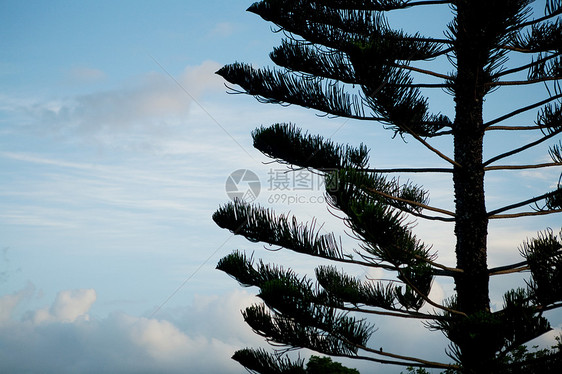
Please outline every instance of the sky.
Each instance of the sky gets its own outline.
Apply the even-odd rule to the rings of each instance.
[[[288,173],[251,147],[250,132],[258,126],[287,121],[341,143],[366,144],[371,150],[371,167],[447,166],[409,137],[403,141],[376,124],[323,117],[308,109],[260,104],[251,97],[229,94],[222,79],[213,73],[225,64],[241,60],[258,66],[269,65],[268,54],[281,38],[266,22],[245,11],[250,1],[2,1],[0,10],[0,373],[243,373],[244,369],[229,358],[237,348],[268,346],[244,324],[239,310],[257,301],[254,289],[245,289],[214,267],[219,259],[237,248],[309,275],[318,261],[285,251],[270,251],[259,243],[249,243],[214,225],[211,214],[229,199],[233,186],[258,194],[255,202],[309,221],[316,218],[323,231],[336,231],[349,249],[356,245],[327,207],[317,175]],[[374,346],[395,352],[448,361],[443,353],[448,343],[439,333],[430,333],[416,322],[375,318]],[[485,183],[490,208],[533,197],[555,187],[560,169],[490,174]],[[547,227],[560,230],[560,215],[491,223],[489,265],[494,266],[520,261],[518,245]],[[418,222],[413,231],[440,254],[440,262],[454,266],[454,239],[451,224]],[[450,15],[448,8],[431,8],[421,15],[406,11],[390,19],[398,26],[439,36]],[[544,98],[544,88],[529,88],[490,95],[484,115],[490,120],[527,101],[531,94]],[[429,189],[432,205],[452,208],[451,182],[446,175],[405,175]],[[537,134],[492,134],[486,141],[488,157],[535,138]],[[521,278],[508,276],[492,280],[492,306],[498,309],[504,291],[525,284]],[[440,91],[431,93],[431,109],[452,115],[452,97]],[[453,284],[437,278],[431,296],[439,302],[453,294]],[[508,161],[542,162],[548,159],[545,146]],[[400,372],[398,368],[345,361],[346,365],[386,373]],[[388,276],[376,270],[349,268],[350,273],[362,278]],[[450,139],[439,139],[431,143],[450,154]],[[550,313],[552,325],[559,331],[562,325],[561,313]],[[530,124],[535,115],[521,115],[512,124]],[[552,334],[538,340],[544,345],[552,341]]]

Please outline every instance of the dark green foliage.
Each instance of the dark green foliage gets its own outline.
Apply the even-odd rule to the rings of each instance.
[[[312,168],[320,170],[331,169],[337,169],[350,167],[357,168],[365,168],[368,162],[368,155],[366,147],[353,148],[348,146],[343,147],[335,144],[329,140],[325,140],[320,136],[315,136],[303,133],[293,125],[281,124],[276,124],[269,127],[261,127],[252,132],[254,147],[270,157],[285,163],[306,168]]]
[[[489,220],[560,213],[562,206],[561,180],[552,191],[487,211],[484,177],[494,171],[562,166],[562,142],[549,146],[550,164],[495,166],[496,162],[548,141],[555,141],[562,132],[561,58],[562,54],[562,0],[546,0],[544,15],[533,16],[529,0],[411,0],[261,0],[247,9],[273,24],[286,38],[269,54],[276,67],[257,68],[245,63],[229,64],[216,72],[236,87],[233,91],[255,96],[260,102],[297,105],[329,115],[367,121],[391,130],[403,139],[414,139],[447,163],[450,168],[370,168],[367,146],[342,145],[324,137],[312,135],[290,123],[259,127],[252,134],[255,149],[278,162],[324,175],[328,203],[357,242],[357,248],[345,248],[338,234],[323,232],[316,219],[304,224],[288,214],[277,214],[261,206],[234,201],[219,208],[212,218],[219,226],[250,240],[339,263],[315,267],[313,277],[301,276],[291,269],[262,263],[237,251],[219,261],[218,267],[246,287],[255,286],[263,303],[243,310],[244,320],[260,335],[280,349],[274,354],[248,349],[237,352],[233,358],[254,373],[357,373],[325,358],[313,357],[305,367],[303,360],[291,361],[282,354],[290,349],[307,348],[320,353],[406,367],[410,374],[426,374],[428,368],[438,368],[448,374],[552,373],[562,366],[560,343],[552,349],[529,352],[524,344],[552,329],[543,312],[562,307],[562,238],[549,230],[528,241],[520,249],[525,261],[492,269],[487,266]],[[428,327],[442,332],[450,341],[448,364],[369,347],[376,327],[362,316],[370,314],[423,320]],[[386,14],[429,5],[451,8],[452,18],[441,39],[391,28]],[[529,103],[485,123],[484,106],[488,92],[510,86],[545,84],[545,97],[529,98]],[[456,265],[441,264],[431,246],[413,233],[415,219],[454,222]],[[444,172],[452,176],[455,207],[452,211],[430,206],[429,192],[414,183],[387,176],[404,171],[421,173]],[[512,149],[483,160],[484,139],[491,130],[537,131],[540,137],[521,146],[508,145]],[[526,287],[506,290],[502,307],[491,310],[489,286],[491,277],[527,271],[531,274]],[[430,111],[426,89],[446,89],[455,103],[455,119]],[[429,298],[434,278],[444,276],[454,279],[456,295],[442,305]],[[394,274],[383,280],[349,275],[347,269],[360,266],[361,270],[377,268]],[[454,153],[449,157],[429,143],[437,136],[449,137]],[[538,111],[535,124],[514,125],[513,116],[532,110]],[[436,72],[426,63],[436,59],[452,63],[449,70]],[[509,58],[520,52],[528,61],[524,63]],[[529,212],[505,212],[528,206]]]
[[[228,229],[235,234],[245,236],[248,240],[257,242],[261,241],[270,244],[292,249],[297,252],[333,259],[342,259],[344,255],[340,245],[333,234],[321,234],[314,221],[309,225],[302,224],[294,217],[290,218],[286,215],[277,216],[268,209],[250,205],[239,200],[237,200],[222,207],[213,214],[213,219],[219,227]]]
[[[242,313],[245,321],[258,334],[264,337],[269,341],[289,346],[304,347],[322,353],[330,355],[352,355],[357,354],[358,346],[365,345],[372,332],[372,328],[363,322],[336,312],[332,309],[312,306],[308,309],[296,308],[286,315],[268,311],[264,305],[255,305],[245,309]],[[305,323],[315,321],[310,326]]]
[[[406,373],[401,372],[401,374],[430,374],[428,371],[423,368],[418,368],[408,367]]]
[[[273,374],[360,374],[357,370],[348,368],[337,362],[334,362],[328,357],[311,356],[305,367],[304,360],[300,359],[293,361],[286,357],[281,358],[275,355],[270,354],[261,349],[257,350],[247,349],[236,351],[232,358],[244,366],[252,373]]]
[[[236,351],[232,358],[252,372],[266,374],[305,374],[308,372],[303,368],[304,360],[299,360],[292,362],[289,358],[274,356],[261,349],[257,350],[247,349]]]
[[[380,283],[363,283],[333,267],[321,266],[316,269],[316,276],[319,283],[326,292],[332,297],[338,300],[356,305],[364,305],[378,307],[382,307],[386,309],[392,309],[396,308],[396,288],[391,285],[384,285]]]
[[[504,296],[504,304],[502,310],[495,312],[484,311],[462,319],[446,319],[436,322],[432,327],[444,331],[447,336],[455,345],[450,355],[457,360],[463,361],[462,348],[468,345],[477,344],[486,346],[488,350],[498,353],[498,360],[490,368],[491,372],[502,372],[502,368],[505,363],[504,360],[508,360],[520,349],[521,345],[551,330],[548,321],[538,313],[536,306],[531,301],[528,292],[522,289],[508,291]],[[455,307],[454,302],[450,307]]]
[[[558,104],[551,105],[550,104],[543,107],[537,116],[537,123],[543,130],[543,132],[549,135],[557,134],[562,132],[562,106]]]
[[[531,270],[532,277],[528,287],[531,289],[531,295],[539,305],[546,306],[562,300],[562,239],[559,235],[555,235],[552,230],[548,230],[537,237],[528,241],[521,247],[521,253],[526,259]]]
[[[358,370],[348,368],[339,363],[333,361],[328,357],[324,357],[312,356],[307,364],[307,374],[359,374]]]

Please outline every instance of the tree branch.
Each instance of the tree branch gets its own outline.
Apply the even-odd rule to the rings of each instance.
[[[444,74],[437,73],[432,71],[414,67],[409,65],[394,64],[393,66],[399,68],[416,72],[435,77],[440,78],[447,80],[451,80],[453,78],[449,76]]]
[[[492,166],[486,167],[485,166],[484,171],[500,170],[513,170],[534,169],[547,167],[560,166],[562,165],[562,163],[556,163],[558,162],[554,163],[548,163],[529,165],[506,165]]]
[[[451,84],[443,83],[420,83],[418,84],[389,84],[389,86],[397,87],[416,88],[449,88],[453,86]]]
[[[394,196],[385,193],[374,189],[372,188],[367,188],[365,189],[369,191],[377,194],[389,199],[398,201],[411,205],[417,206],[422,208],[454,217],[455,217],[455,213],[452,212],[447,210],[442,209],[429,206],[428,205]]]
[[[562,307],[562,302],[553,304],[540,308],[541,311],[546,311],[551,310]]]
[[[529,68],[537,64],[539,64],[553,58],[557,57],[562,53],[556,53],[554,54],[553,54],[538,60],[525,65],[519,66],[519,67],[503,71],[495,75],[495,77],[498,77],[518,72]]]
[[[362,171],[370,172],[383,173],[452,173],[454,169],[444,168],[401,168],[379,169],[362,169]]]
[[[408,2],[406,5],[406,7],[412,7],[422,5],[439,5],[450,4],[453,2],[450,0],[435,0],[431,1],[427,0],[429,1],[422,1],[412,2]]]
[[[461,269],[451,268],[446,267],[446,266],[435,263],[427,259],[417,256],[415,257],[419,259],[437,267],[437,269],[432,269],[432,274],[435,276],[452,276],[456,272],[465,272]],[[376,259],[363,253],[361,253],[355,250],[356,254],[358,255],[366,261],[376,262]],[[398,269],[394,269],[390,270],[398,272]],[[446,270],[442,270],[445,268]]]
[[[516,85],[526,85],[539,83],[543,83],[549,81],[554,81],[561,80],[562,78],[562,77],[545,77],[545,78],[517,81],[506,81],[490,82],[485,84],[486,87],[507,86]]]
[[[525,261],[520,263],[492,269],[489,270],[489,276],[502,275],[521,272],[526,270],[530,270],[530,269],[529,265],[523,265],[528,263]]]
[[[536,125],[538,126],[492,126],[485,129],[485,131],[502,130],[512,131],[513,130],[535,130],[547,128],[546,126],[542,126]]]
[[[492,158],[482,164],[484,167],[498,160],[515,154],[535,146],[557,135],[562,132],[562,127],[561,129],[556,130],[549,134],[533,142],[525,144],[524,146],[520,147],[508,152],[504,153]]]
[[[516,110],[503,116],[499,117],[484,124],[483,125],[484,129],[494,124],[502,121],[516,115],[526,111],[530,110],[554,100],[561,98],[562,98],[562,94],[558,94],[542,101]]]
[[[464,273],[463,269],[456,268],[452,268],[435,262],[427,259],[425,259],[418,255],[415,255],[415,258],[419,259],[428,263],[433,266],[451,273]]]
[[[428,319],[432,320],[439,319],[446,319],[449,317],[436,315],[432,315],[421,313],[391,309],[391,310],[395,312],[380,311],[367,309],[356,307],[336,306],[336,308],[347,311],[353,312],[357,312],[371,314],[388,316],[404,318],[413,319]]]
[[[405,275],[400,267],[396,266],[401,276],[405,283],[425,301],[436,308],[446,311],[452,314],[460,315],[464,317],[468,317],[468,315],[463,312],[452,309],[445,306],[437,303],[432,300],[422,292],[414,285],[410,281]]]
[[[366,262],[350,259],[343,258],[327,257],[308,253],[296,252],[300,253],[313,256],[313,257],[317,257],[343,263],[352,264],[369,267],[379,268],[390,271],[398,271],[398,269],[392,265],[388,265],[380,263],[376,263]],[[282,247],[286,249],[291,250],[291,248]]]
[[[508,210],[514,209],[526,205],[545,199],[558,192],[556,191],[552,191],[542,195],[520,202],[503,207],[492,211],[488,212],[489,217]]]
[[[441,158],[446,161],[455,166],[462,168],[462,166],[435,148],[433,147],[422,138],[406,126],[401,126],[402,129],[412,136],[428,149],[436,154]]]
[[[552,214],[557,213],[561,213],[562,209],[556,209],[554,210],[544,210],[532,212],[527,212],[511,214],[500,215],[496,215],[488,217],[490,219],[502,219],[515,218],[531,216],[536,216]]]
[[[404,356],[373,349],[368,347],[352,343],[345,338],[346,343],[356,346],[358,348],[371,353],[397,359],[410,361],[425,365],[425,367],[440,368],[444,369],[453,368],[458,368],[458,366],[454,365],[440,363],[417,358],[413,357]]]
[[[391,364],[395,365],[412,367],[425,368],[433,368],[433,366],[426,365],[414,362],[404,362],[387,360],[366,356],[355,355],[341,354],[331,354],[334,356],[347,358],[364,360],[384,364]],[[455,365],[450,365],[451,368]],[[322,351],[318,353],[323,353]]]
[[[525,27],[533,25],[541,22],[556,16],[562,13],[562,9],[560,9],[550,14],[530,21],[524,22],[512,27],[507,29],[506,32],[509,32],[521,29]]]
[[[533,53],[535,52],[530,49],[517,47],[506,45],[502,45],[504,46],[500,46],[499,48],[511,51],[523,53]]]

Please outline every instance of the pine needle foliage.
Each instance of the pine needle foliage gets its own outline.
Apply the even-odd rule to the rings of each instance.
[[[487,209],[483,178],[496,170],[559,169],[562,165],[562,90],[560,86],[562,46],[562,0],[491,0],[260,0],[247,9],[270,23],[286,37],[269,55],[275,66],[259,68],[238,61],[217,71],[239,93],[252,95],[262,102],[311,108],[325,115],[367,121],[391,131],[395,141],[413,139],[447,164],[446,168],[408,168],[384,169],[370,164],[367,145],[343,145],[300,129],[296,124],[278,123],[252,131],[254,146],[266,156],[289,167],[306,168],[325,177],[327,203],[358,243],[354,249],[343,245],[338,233],[327,233],[315,218],[307,224],[288,214],[278,214],[265,207],[236,200],[221,206],[212,217],[220,227],[254,241],[318,258],[323,263],[304,277],[291,269],[261,262],[239,250],[220,260],[217,267],[245,286],[259,288],[258,296],[263,302],[245,308],[242,316],[254,331],[277,348],[274,353],[246,348],[232,357],[253,373],[310,373],[303,359],[291,360],[284,353],[303,347],[328,356],[354,358],[375,363],[396,365],[413,373],[426,373],[431,367],[450,374],[513,373],[555,373],[561,367],[561,345],[529,353],[527,343],[552,329],[545,312],[562,307],[562,235],[549,228],[520,245],[521,262],[489,269],[487,236],[490,220],[551,215],[555,224],[562,211],[562,173],[551,190],[492,210]],[[377,328],[366,316],[375,314],[393,318],[419,319],[430,330],[441,331],[449,340],[449,362],[437,362],[372,347]],[[451,10],[452,19],[439,38],[392,28],[387,16],[436,6]],[[456,264],[439,264],[438,253],[413,232],[414,219],[454,223]],[[448,173],[453,181],[454,210],[431,206],[428,190],[390,175],[400,173]],[[508,101],[511,86],[545,86],[543,97],[529,95],[528,103],[485,122],[485,99],[492,92],[505,90]],[[490,300],[490,277],[526,272],[526,286],[505,290],[503,305],[492,311]],[[524,133],[525,145],[506,143],[510,149],[502,154],[487,148],[492,157],[484,159],[485,135],[496,132]],[[548,144],[549,163],[497,165],[500,161],[542,144]],[[430,110],[427,89],[448,91],[455,103],[454,118]],[[435,277],[449,277],[455,282],[455,296],[441,303],[431,299],[430,293]],[[360,279],[346,273],[344,268],[354,266],[382,269],[395,275],[393,280]],[[435,137],[450,138],[454,154],[448,155],[430,144]],[[534,123],[522,125],[513,121],[530,112],[537,113]],[[451,63],[446,70],[438,71],[435,61]]]

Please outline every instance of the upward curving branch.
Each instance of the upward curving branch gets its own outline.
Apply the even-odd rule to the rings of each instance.
[[[492,163],[504,158],[511,156],[533,147],[562,133],[562,127],[561,129],[557,129],[537,140],[533,142],[524,145],[508,152],[503,153],[492,158],[483,163],[484,168]]]

